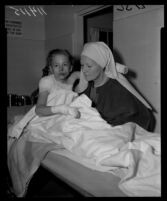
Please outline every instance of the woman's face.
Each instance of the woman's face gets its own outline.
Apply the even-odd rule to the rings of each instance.
[[[54,75],[56,80],[61,80],[61,81],[65,80],[71,71],[72,69],[72,67],[68,58],[68,56],[61,54],[55,54],[57,55],[53,55],[51,64],[51,68],[52,72]]]
[[[89,81],[94,81],[98,79],[103,73],[103,68],[93,60],[86,56],[82,55],[81,58],[81,62],[80,60],[82,70],[86,80]]]

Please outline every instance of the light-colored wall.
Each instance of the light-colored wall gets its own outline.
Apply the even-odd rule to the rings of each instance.
[[[46,38],[46,45],[45,47],[46,51],[46,55],[51,49],[60,48],[66,49],[69,50],[72,54],[73,52],[73,35],[75,27],[74,14],[83,9],[89,7],[89,5],[78,5],[74,6],[68,5],[46,5],[45,8],[47,15],[45,21],[45,30],[46,35],[45,40]]]
[[[129,68],[131,70],[135,72],[137,76],[135,79],[131,80],[139,90],[147,99],[153,106],[157,112],[155,115],[157,123],[155,131],[160,133],[160,121],[161,114],[160,107],[160,55],[160,33],[161,29],[164,25],[164,21],[163,19],[164,13],[163,6],[157,6],[152,5],[147,7],[146,5],[146,9],[138,10],[134,5],[132,11],[118,11],[115,5],[114,11],[113,34],[114,49],[115,49],[122,59],[122,60]]]
[[[23,15],[20,11],[18,17],[15,13],[15,10],[8,7],[7,5],[5,8],[5,19],[16,20],[20,20],[23,24],[23,37],[7,37],[7,93],[21,94],[30,95],[38,86],[39,79],[40,79],[42,74],[42,70],[46,63],[46,55],[51,49],[60,48],[68,49],[72,53],[73,49],[73,45],[74,19],[74,13],[75,13],[85,8],[89,7],[89,5],[80,5],[76,6],[66,5],[46,5],[42,6],[47,15],[40,15],[39,11],[35,16]],[[14,9],[25,8],[28,10],[28,6],[17,6],[13,5]]]
[[[44,67],[45,59],[45,19],[44,15],[37,15],[36,17],[32,15],[31,16],[20,14],[18,17],[15,13],[15,10],[11,9],[7,6],[5,8],[5,19],[16,20],[22,21],[23,27],[23,33],[22,37],[7,37],[7,93],[12,93],[16,94],[29,95],[38,87],[38,81],[42,74],[42,68]],[[16,8],[23,8],[23,6],[13,6]]]

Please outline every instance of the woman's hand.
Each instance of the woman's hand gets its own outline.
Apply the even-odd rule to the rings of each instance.
[[[74,107],[69,107],[68,111],[68,115],[69,114],[75,118],[80,118],[81,115],[78,109]]]

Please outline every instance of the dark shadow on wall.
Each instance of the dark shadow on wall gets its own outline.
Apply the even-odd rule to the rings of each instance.
[[[76,71],[80,71],[80,65],[81,67],[80,62],[80,57],[74,57],[73,67],[73,71],[72,72]]]
[[[132,80],[137,78],[137,73],[134,71],[130,69],[128,69],[128,73],[125,76],[128,80],[130,83],[139,94],[148,102],[152,109],[152,119],[151,132],[154,132],[156,125],[156,119],[154,113],[157,113],[156,109],[154,107],[145,96],[144,96],[133,82],[134,81]],[[126,65],[121,55],[118,50],[113,49],[115,50],[113,50],[113,54],[115,61],[116,62],[117,62],[121,64]]]
[[[74,57],[73,65],[73,69],[71,73],[75,71],[80,71],[81,66],[80,61],[80,57]],[[73,89],[73,91],[78,84],[79,82],[79,79],[78,79],[74,82]]]
[[[133,82],[132,80],[137,78],[137,73],[131,69],[128,69],[128,72],[125,76],[128,80],[130,83],[141,96],[147,101],[152,108],[154,113],[157,113],[156,109],[154,107],[140,91],[137,87]],[[115,61],[116,62],[117,62],[121,64],[126,65],[121,55],[117,49],[115,49],[113,50],[113,54]]]
[[[113,54],[115,61],[121,64],[126,65],[118,50],[114,49],[113,52]],[[130,79],[134,79],[138,77],[137,76],[136,72],[131,69],[128,69],[128,73],[126,75],[126,79],[127,77],[130,81]]]

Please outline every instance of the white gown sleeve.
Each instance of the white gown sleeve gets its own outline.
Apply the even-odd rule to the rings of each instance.
[[[42,78],[41,78],[39,82],[39,94],[41,92],[48,91],[50,93],[51,88],[52,84],[52,80],[51,77],[47,76]]]

